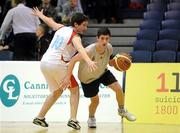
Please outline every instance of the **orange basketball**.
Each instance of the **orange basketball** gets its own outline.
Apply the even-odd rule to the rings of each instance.
[[[125,71],[129,69],[131,65],[132,61],[131,63],[131,56],[125,53],[121,53],[123,54],[117,54],[113,59],[113,64],[114,68],[120,71]]]

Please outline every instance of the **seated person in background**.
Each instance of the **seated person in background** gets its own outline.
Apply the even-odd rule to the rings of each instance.
[[[68,1],[66,0],[57,0],[57,4],[56,9],[59,17],[63,17],[62,16],[63,5]]]
[[[45,53],[50,43],[51,39],[51,38],[48,32],[49,30],[48,26],[45,24],[40,24],[36,31],[37,41],[37,45],[36,50],[37,54],[36,52],[36,58],[37,60],[41,60],[42,55]]]
[[[9,49],[9,46],[8,45],[4,45],[4,42],[0,42],[0,51]]]
[[[78,5],[78,0],[69,0],[63,5],[62,14],[62,22],[65,24],[69,24],[70,23],[70,19],[74,13],[78,12],[83,13],[82,7],[81,7],[79,3]]]
[[[9,30],[6,34],[4,38],[4,40],[0,40],[0,51],[3,50],[8,50],[13,51],[14,49],[14,35],[12,29],[9,29]]]
[[[14,36],[12,29],[10,28],[8,32],[6,34],[4,38],[4,40],[0,40],[0,51],[5,50],[9,50],[13,51],[13,44],[14,46],[13,42]]]

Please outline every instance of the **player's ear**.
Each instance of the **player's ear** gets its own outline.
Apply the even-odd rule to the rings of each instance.
[[[75,21],[74,26],[76,28],[79,26]]]

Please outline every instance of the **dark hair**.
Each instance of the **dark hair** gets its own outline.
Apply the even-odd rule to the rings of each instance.
[[[25,0],[15,0],[15,4],[23,3]]]
[[[111,36],[111,33],[109,29],[105,27],[101,27],[103,28],[99,28],[97,34],[98,39],[99,37],[99,36],[103,35],[107,35]]]
[[[42,1],[40,0],[25,0],[25,5],[30,8],[37,7],[39,7],[42,3]]]
[[[88,21],[88,17],[82,13],[77,13],[73,14],[73,15],[71,19],[71,26],[75,27],[74,26],[74,24],[77,23],[79,25],[85,21]]]

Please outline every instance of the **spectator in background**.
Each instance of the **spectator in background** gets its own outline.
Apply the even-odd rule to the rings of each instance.
[[[0,3],[0,26],[3,20],[3,16],[2,18],[3,13],[2,15],[4,6],[5,3],[5,0],[1,0]]]
[[[95,16],[97,20],[98,23],[100,23],[104,20],[102,19],[105,19],[105,23],[123,23],[122,18],[120,16],[120,9],[122,6],[122,0],[97,0],[99,1],[95,1],[95,11],[96,15]]]
[[[50,43],[51,39],[51,38],[48,32],[49,29],[47,25],[45,24],[40,24],[36,31],[37,41],[36,50],[37,54],[36,52],[36,58],[37,60],[41,60],[42,56],[46,51]]]
[[[0,51],[9,49],[9,46],[7,45],[3,45],[5,44],[0,43]]]
[[[129,8],[134,9],[144,9],[144,8],[146,5],[148,1],[149,0],[130,0],[129,7]]]
[[[51,0],[43,0],[42,2],[42,6],[41,7],[43,10],[44,15],[45,15],[49,17],[53,18],[53,20],[55,20],[57,22],[61,22],[61,18],[58,17],[58,13],[57,10],[53,4],[52,6]]]
[[[58,0],[57,3],[57,7],[56,8],[58,12],[58,16],[62,16],[63,6],[67,1],[68,0]]]
[[[108,11],[110,10],[109,7],[110,9],[111,0],[100,0],[96,1],[94,0],[95,2],[95,11],[96,15],[95,16],[97,20],[98,23],[101,23],[103,20],[104,18],[107,23],[108,21],[108,19],[110,16]]]
[[[14,36],[13,31],[10,31],[9,34],[8,32],[5,38],[5,39],[0,41],[0,50],[9,50],[13,52],[14,50]]]
[[[61,16],[58,15],[58,10],[56,9],[56,5],[54,0],[42,0],[42,4],[40,8],[44,10],[43,11],[44,15],[45,15],[53,19],[55,22],[60,23],[61,23],[62,19]],[[48,33],[51,35],[52,38],[55,32],[53,29],[49,29]],[[45,23],[43,21],[40,22]]]
[[[17,0],[14,2],[18,5],[7,12],[9,13],[7,13],[0,29],[0,39],[1,41],[5,39],[5,36],[9,29],[13,29],[14,37],[14,60],[35,60],[35,56],[36,40],[36,35],[35,33],[37,28],[40,23],[39,18],[33,15],[32,14],[32,7],[37,6],[40,4],[40,0]],[[25,4],[26,2],[26,6]]]
[[[59,0],[51,0],[51,2],[50,2],[53,7],[57,7],[57,1]]]
[[[4,5],[2,5],[2,10],[1,8],[2,12],[2,17],[1,15],[2,19],[3,20],[7,13],[10,9],[16,6],[16,0],[3,0],[0,2]]]
[[[69,0],[63,5],[62,16],[62,22],[65,24],[69,24],[70,23],[70,19],[74,13],[78,12],[83,13],[83,11],[79,0],[79,4],[78,5],[78,0]]]
[[[16,6],[15,0],[1,0],[0,3],[1,7],[0,5],[0,27],[8,11],[12,8]],[[1,46],[0,50],[1,49],[2,50],[7,49],[12,51],[13,49],[13,41],[14,37],[12,29],[9,29],[7,33],[5,35],[4,40],[3,40],[0,42]]]
[[[104,17],[106,18],[106,23],[123,23],[122,18],[120,16],[120,10],[119,10],[121,7],[122,6],[121,3],[122,0],[111,0],[109,3],[108,15],[109,13],[108,17]]]

